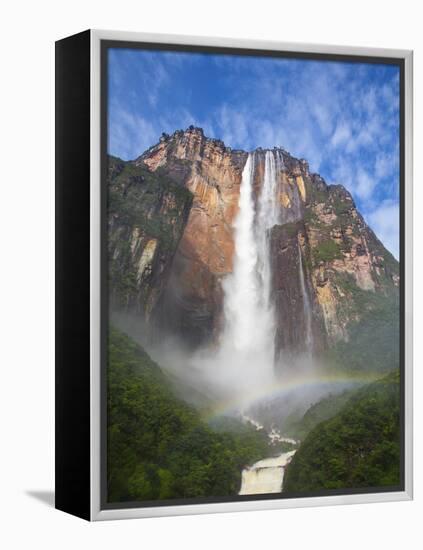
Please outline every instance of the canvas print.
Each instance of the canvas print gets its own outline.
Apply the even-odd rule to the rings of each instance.
[[[398,490],[402,482],[400,303],[400,67],[393,62],[268,55],[133,46],[107,48],[106,154],[106,241],[108,322],[105,347],[106,501],[110,504],[160,504],[289,497]]]

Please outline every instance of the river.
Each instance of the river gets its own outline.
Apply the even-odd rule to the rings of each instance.
[[[258,461],[251,466],[246,467],[242,472],[242,477],[241,488],[239,492],[240,495],[274,493],[279,493],[282,491],[285,468],[290,462],[296,451],[296,449],[283,453],[275,457],[266,458]],[[267,433],[270,445],[274,445],[280,442],[285,442],[294,445],[298,445],[298,441],[281,435],[279,430],[272,426]],[[241,417],[243,421],[251,425],[257,430],[263,430],[264,426],[255,419],[243,413]]]
[[[241,488],[239,494],[244,495],[256,494],[279,493],[282,491],[285,468],[290,462],[296,451],[292,450],[273,458],[262,459],[251,466],[246,468],[242,472],[242,479]]]

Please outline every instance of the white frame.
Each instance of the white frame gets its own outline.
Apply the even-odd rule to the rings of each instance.
[[[340,504],[353,504],[411,500],[413,496],[413,415],[412,402],[413,398],[412,371],[412,322],[412,214],[413,140],[412,118],[413,104],[413,77],[412,72],[413,52],[409,50],[399,50],[323,45],[201,37],[99,30],[91,30],[91,173],[90,278],[91,298],[90,309],[91,347],[91,520],[105,520],[243,511],[278,509],[297,507],[324,506]],[[100,150],[100,40],[128,41],[200,46],[242,48],[261,50],[274,50],[326,54],[337,54],[396,58],[405,60],[405,131],[404,135],[405,143],[405,282],[405,444],[405,491],[394,492],[296,498],[290,499],[255,500],[216,503],[110,509],[102,510],[100,506],[100,431],[100,275]]]

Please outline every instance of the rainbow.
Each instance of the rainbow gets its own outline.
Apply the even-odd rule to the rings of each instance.
[[[260,386],[260,388],[236,397],[217,401],[213,406],[208,408],[202,415],[204,419],[208,421],[220,416],[227,416],[240,412],[249,406],[262,400],[272,399],[283,396],[295,391],[305,393],[306,390],[327,384],[338,386],[341,392],[343,387],[351,384],[362,385],[369,383],[377,379],[377,375],[367,374],[351,374],[347,376],[343,373],[328,372],[317,375],[304,375],[288,381],[279,380],[267,386]]]

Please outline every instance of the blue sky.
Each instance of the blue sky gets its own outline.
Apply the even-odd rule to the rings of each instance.
[[[207,136],[222,139],[227,146],[249,150],[261,147],[281,146],[295,156],[309,161],[311,170],[320,173],[329,184],[338,183],[345,185],[353,195],[359,209],[386,247],[398,258],[399,242],[399,68],[387,65],[186,53],[122,49],[110,49],[109,54],[109,152],[126,160],[134,159],[158,140],[162,132],[172,133],[177,129],[185,129],[190,125],[201,126]]]

